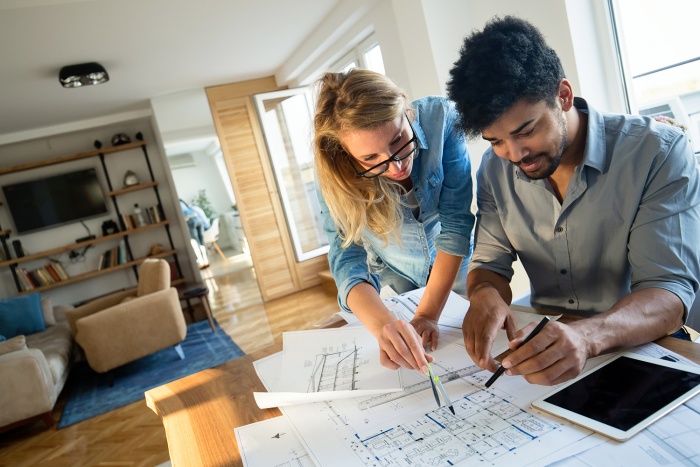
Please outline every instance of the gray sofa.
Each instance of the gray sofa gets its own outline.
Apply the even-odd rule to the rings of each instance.
[[[40,418],[49,426],[54,425],[52,410],[65,383],[76,353],[73,339],[65,315],[65,307],[55,307],[54,312],[56,324],[47,324],[45,331],[23,336],[21,335],[0,343],[0,432]]]

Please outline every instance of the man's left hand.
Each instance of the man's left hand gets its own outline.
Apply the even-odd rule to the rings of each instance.
[[[433,351],[437,348],[439,335],[438,325],[437,320],[416,315],[410,322],[422,340],[423,347],[428,351]]]

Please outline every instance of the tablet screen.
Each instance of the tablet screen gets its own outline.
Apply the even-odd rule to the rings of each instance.
[[[642,421],[700,384],[700,374],[685,371],[623,356],[622,356],[543,400],[544,401],[621,430],[626,431]]]

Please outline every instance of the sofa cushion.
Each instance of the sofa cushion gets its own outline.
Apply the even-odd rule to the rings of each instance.
[[[43,297],[40,302],[41,304],[42,313],[44,320],[46,326],[51,326],[56,324],[53,307],[52,305],[52,301],[50,297]]]
[[[38,293],[33,293],[23,296],[0,299],[0,334],[8,338],[24,334],[30,334],[46,330],[40,302],[40,297]]]
[[[56,325],[48,327],[45,332],[38,333],[26,336],[26,344],[28,348],[34,348],[38,349],[43,353],[50,370],[54,385],[64,376],[71,362],[72,354],[73,342],[71,333],[67,323],[63,322]]]
[[[24,335],[19,335],[7,340],[0,342],[0,355],[2,355],[19,350],[26,348],[26,341]]]

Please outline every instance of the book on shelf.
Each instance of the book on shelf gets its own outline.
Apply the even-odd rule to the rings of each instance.
[[[69,277],[58,261],[52,263],[48,263],[44,266],[31,270],[21,267],[15,268],[15,274],[23,291],[32,290],[35,288],[51,285],[65,280]]]
[[[138,228],[143,226],[162,222],[164,219],[162,212],[158,206],[149,206],[141,208],[141,217],[144,223],[143,225],[139,225],[134,215],[130,214],[121,214],[124,229],[129,230]]]
[[[128,257],[125,242],[123,238],[119,243],[119,264],[123,264],[128,262]]]
[[[98,264],[98,271],[104,269],[117,266],[123,264],[127,262],[127,258],[125,242],[121,240],[118,245],[114,247],[103,252],[99,259]]]
[[[54,280],[55,282],[59,282],[62,280],[61,278],[56,271],[51,263],[47,263],[44,267]]]
[[[52,260],[51,264],[53,268],[60,278],[62,280],[66,280],[70,277],[65,270],[60,262],[55,260]]]
[[[121,214],[122,218],[123,230],[129,230],[134,229],[136,228],[136,224],[132,215],[128,214]]]
[[[24,268],[19,267],[15,269],[14,273],[20,284],[20,286],[23,291],[35,289],[36,285],[30,277],[27,270]]]
[[[43,268],[38,268],[34,270],[33,271],[33,272],[37,277],[42,286],[50,285],[55,283],[55,281],[47,271],[42,267]]]
[[[161,222],[162,220],[158,206],[151,206],[144,208],[147,216],[147,221],[149,224],[153,224]]]

